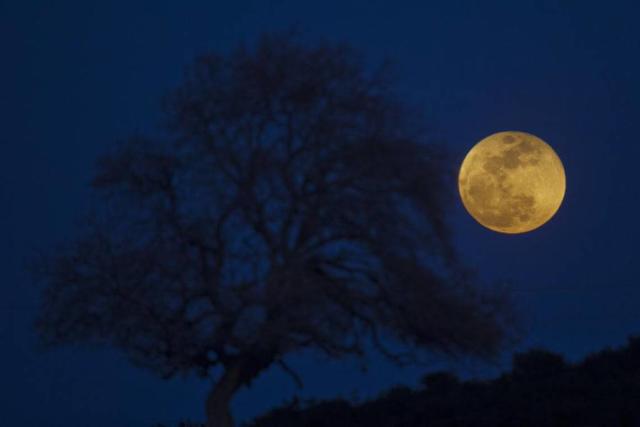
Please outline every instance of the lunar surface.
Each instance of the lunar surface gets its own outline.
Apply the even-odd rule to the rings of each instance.
[[[482,140],[471,149],[465,158],[460,169],[458,184],[463,204],[472,217],[485,227],[498,232],[513,234],[526,232],[536,229],[552,218],[559,208],[564,197],[566,186],[565,172],[561,160],[550,146],[536,136],[524,132],[508,131],[491,135]]]

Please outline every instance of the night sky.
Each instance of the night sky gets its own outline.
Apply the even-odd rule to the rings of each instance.
[[[96,156],[134,132],[154,130],[160,119],[159,98],[181,80],[183,69],[196,55],[210,50],[227,51],[243,40],[249,42],[264,31],[298,28],[310,42],[324,39],[350,42],[374,62],[388,57],[394,60],[403,95],[424,106],[434,140],[447,144],[455,154],[456,168],[468,149],[486,135],[503,130],[523,130],[537,135],[552,145],[565,164],[568,192],[559,213],[543,228],[526,235],[501,235],[480,227],[457,202],[450,216],[461,254],[488,280],[509,280],[527,329],[522,347],[543,346],[574,360],[604,347],[621,345],[629,334],[640,333],[640,264],[637,258],[640,198],[638,122],[640,115],[640,32],[637,2],[560,0],[556,1],[324,1],[279,0],[275,1],[70,1],[0,0],[0,154],[0,376],[4,385],[0,403],[2,425],[45,426],[145,427],[155,422],[174,423],[182,418],[203,419],[203,397],[210,384],[187,378],[165,382],[131,366],[121,354],[109,349],[71,348],[40,352],[32,327],[39,294],[23,263],[35,250],[50,250],[75,234],[75,223],[90,201],[89,184]],[[241,391],[233,406],[238,420],[246,420],[299,393],[305,397],[372,396],[396,383],[415,385],[424,368],[396,369],[375,356],[366,375],[355,361],[330,363],[307,354],[290,359],[306,379],[302,392],[277,368],[261,376],[252,389]],[[453,365],[462,375],[471,376],[508,368],[508,354],[499,368],[466,363]]]

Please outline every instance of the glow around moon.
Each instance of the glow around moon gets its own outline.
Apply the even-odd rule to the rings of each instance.
[[[527,232],[536,229],[552,218],[561,205],[566,189],[566,181],[564,169],[561,161],[553,149],[538,137],[524,132],[508,131],[494,134],[483,139],[472,148],[464,159],[460,170],[458,182],[460,194],[465,207],[472,217],[485,227],[498,232],[514,234]]]

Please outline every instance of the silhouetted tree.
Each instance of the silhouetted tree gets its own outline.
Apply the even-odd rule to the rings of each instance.
[[[497,350],[506,333],[500,297],[479,291],[456,262],[446,224],[446,167],[441,153],[425,143],[412,111],[396,98],[382,71],[368,72],[357,55],[348,47],[324,44],[311,48],[288,36],[264,36],[254,49],[241,48],[226,56],[213,54],[200,57],[189,70],[183,83],[166,98],[167,131],[164,137],[135,136],[101,160],[93,184],[100,197],[81,237],[50,259],[43,272],[47,283],[38,325],[42,338],[51,345],[81,342],[107,343],[123,350],[133,362],[168,378],[176,374],[219,375],[205,403],[209,427],[232,426],[229,402],[239,388],[250,384],[261,372],[275,364],[297,377],[284,362],[286,354],[311,347],[331,357],[361,356],[369,339],[388,356],[398,362],[411,361],[420,348],[485,356]],[[405,353],[392,352],[382,344],[387,334],[408,345]]]

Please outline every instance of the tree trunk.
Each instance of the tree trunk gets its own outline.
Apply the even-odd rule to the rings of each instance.
[[[242,364],[236,364],[227,368],[220,379],[214,386],[210,392],[206,400],[206,412],[207,420],[206,427],[234,427],[234,423],[230,407],[231,401],[235,393],[241,385],[242,368]]]
[[[234,427],[234,423],[230,408],[230,404],[233,397],[240,387],[249,385],[261,372],[270,366],[273,361],[273,356],[265,357],[247,357],[238,359],[233,363],[226,366],[223,374],[210,392],[206,400],[206,412],[207,420],[206,427]]]

